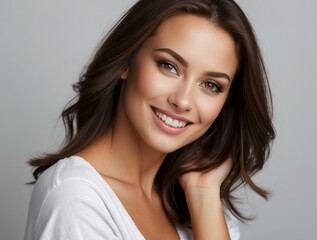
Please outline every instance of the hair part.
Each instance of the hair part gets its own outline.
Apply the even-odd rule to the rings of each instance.
[[[248,220],[235,206],[234,201],[233,191],[242,185],[248,185],[257,193],[267,199],[268,192],[257,186],[250,177],[262,168],[269,155],[271,142],[275,137],[274,129],[272,123],[272,103],[270,90],[262,57],[251,25],[240,7],[233,0],[162,0],[158,1],[140,0],[129,10],[111,30],[99,47],[91,62],[82,74],[79,81],[72,86],[78,95],[66,106],[61,115],[65,128],[65,139],[59,151],[29,160],[29,164],[36,168],[32,174],[37,181],[41,173],[61,159],[71,156],[83,149],[109,131],[116,115],[121,85],[120,76],[133,60],[135,55],[143,44],[155,31],[162,22],[175,15],[190,14],[206,18],[229,33],[235,42],[239,65],[232,84],[228,98],[220,114],[206,133],[200,138],[186,146],[172,153],[168,154],[159,171],[156,178],[156,184],[161,195],[166,213],[173,222],[187,226],[191,224],[184,193],[177,181],[178,176],[190,171],[207,171],[215,168],[220,165],[230,156],[233,161],[233,168],[221,186],[221,197],[230,211],[241,220]]]

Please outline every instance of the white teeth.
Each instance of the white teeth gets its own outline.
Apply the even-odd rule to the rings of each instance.
[[[185,127],[185,126],[187,122],[181,121],[174,119],[173,119],[170,117],[156,110],[155,113],[157,116],[158,117],[168,125],[178,128],[182,128]]]
[[[167,119],[165,121],[166,124],[171,125],[172,125],[173,121],[173,119],[169,117],[167,117]]]

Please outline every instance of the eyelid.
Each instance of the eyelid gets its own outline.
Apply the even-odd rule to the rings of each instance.
[[[175,64],[169,60],[168,60],[165,58],[157,58],[156,63],[159,64],[168,64],[172,66],[173,66],[173,67],[175,70],[177,75],[179,75],[179,70],[176,64]]]
[[[223,85],[214,80],[206,80],[204,81],[200,84],[205,84],[212,83],[217,89],[217,91],[213,91],[211,88],[207,87],[209,89],[207,90],[213,93],[222,93],[223,91],[223,87],[224,89]]]

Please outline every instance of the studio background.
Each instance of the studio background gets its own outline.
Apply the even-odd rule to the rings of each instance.
[[[54,1],[27,0],[0,0],[0,7],[0,197],[0,239],[7,240],[22,239],[26,223],[28,205],[32,187],[24,184],[32,180],[31,169],[25,162],[32,156],[56,149],[62,140],[63,132],[61,121],[56,121],[66,103],[75,95],[70,85],[77,81],[79,74],[88,61],[100,39],[118,19],[125,10],[133,4],[135,0],[98,0],[86,1],[82,0]],[[237,195],[245,197],[245,203],[241,207],[248,213],[257,215],[256,220],[241,226],[242,240],[296,240],[317,239],[317,189],[316,184],[317,152],[317,98],[316,94],[317,84],[317,17],[315,13],[317,2],[313,0],[268,0],[264,1],[238,0],[239,4],[249,17],[254,27],[259,40],[266,64],[271,85],[274,103],[274,121],[277,134],[269,161],[262,172],[254,178],[258,184],[271,190],[272,194],[270,200],[266,202],[248,190],[240,190]]]

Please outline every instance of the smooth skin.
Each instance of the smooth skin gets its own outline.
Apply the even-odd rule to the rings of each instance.
[[[178,181],[184,190],[191,218],[194,236],[195,239],[203,240],[214,239],[230,239],[223,212],[222,203],[220,197],[220,187],[225,178],[228,174],[232,166],[232,159],[228,159],[221,165],[215,169],[206,173],[196,172],[192,172],[182,175]]]
[[[120,97],[117,114],[111,131],[77,154],[90,162],[109,184],[122,203],[140,231],[146,239],[179,239],[174,225],[168,218],[164,211],[160,197],[154,185],[154,179],[167,154],[180,148],[195,140],[204,134],[218,116],[226,100],[238,64],[234,41],[228,33],[208,20],[200,17],[189,15],[182,15],[169,18],[161,24],[153,36],[143,44],[131,65],[121,75],[123,86]],[[223,240],[230,239],[224,217],[220,194],[220,186],[230,170],[232,164],[230,159],[219,167],[207,173],[193,172],[185,174],[178,179],[185,193],[192,223],[195,240],[209,239]],[[177,119],[191,123],[181,130],[169,126],[158,118],[155,113],[156,109]]]

